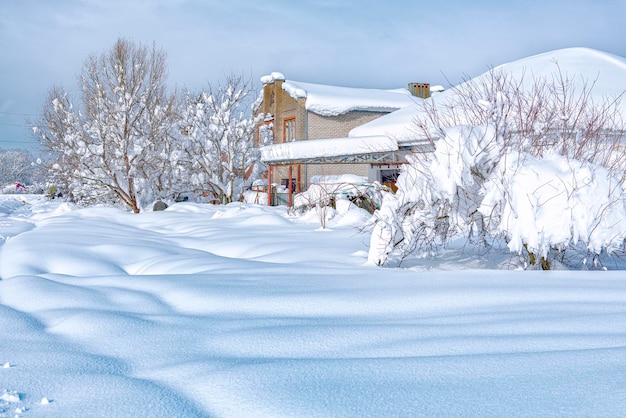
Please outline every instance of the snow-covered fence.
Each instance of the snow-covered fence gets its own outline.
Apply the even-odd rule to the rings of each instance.
[[[369,182],[366,178],[352,175],[343,175],[341,176],[320,176],[312,178],[312,183],[308,190],[302,193],[297,194],[294,199],[294,208],[304,208],[316,206],[332,206],[335,201],[340,199],[349,200],[361,207],[371,212],[380,207],[383,192],[389,192],[389,188],[377,182]]]
[[[293,210],[297,212],[303,212],[314,210],[317,214],[320,220],[321,226],[325,227],[326,223],[332,216],[333,210],[336,209],[338,201],[347,201],[355,205],[372,213],[379,208],[383,200],[383,195],[391,192],[389,188],[377,182],[368,182],[366,178],[350,175],[345,175],[341,176],[321,176],[313,179],[314,183],[304,192],[295,195],[294,199]]]

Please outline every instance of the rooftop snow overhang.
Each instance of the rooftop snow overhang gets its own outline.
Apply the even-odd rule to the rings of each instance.
[[[296,163],[308,163],[312,164],[331,163],[356,163],[377,162],[389,158],[391,154],[399,151],[398,143],[393,139],[385,136],[372,136],[370,137],[348,138],[339,138],[297,141],[271,145],[260,148],[262,162],[271,165],[280,165]]]
[[[355,111],[376,112],[389,113],[403,108],[421,99],[414,97],[407,89],[402,88],[389,90],[343,87],[324,85],[287,80],[281,86],[293,99],[305,99],[305,108],[309,111],[324,116],[336,116]]]

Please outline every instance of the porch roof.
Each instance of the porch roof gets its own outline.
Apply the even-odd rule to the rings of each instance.
[[[390,159],[397,161],[396,152],[400,151],[396,140],[385,136],[369,136],[367,137],[355,137],[309,140],[297,140],[293,142],[270,145],[260,148],[262,162],[271,165],[277,165],[295,163],[356,163],[379,162]]]

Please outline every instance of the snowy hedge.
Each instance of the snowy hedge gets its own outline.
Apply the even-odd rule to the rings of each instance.
[[[620,95],[607,97],[593,93],[595,82],[584,77],[589,71],[573,75],[567,71],[570,60],[563,66],[545,56],[531,67],[518,72],[503,66],[485,73],[421,103],[414,116],[413,131],[423,141],[429,141],[435,151],[410,155],[399,179],[397,196],[388,198],[376,217],[369,260],[377,264],[384,264],[390,256],[429,252],[441,248],[452,238],[462,237],[487,248],[492,241],[503,238],[511,252],[527,255],[529,264],[550,268],[550,258],[567,249],[582,248],[595,258],[602,253],[611,253],[623,248],[626,235],[625,215],[626,154],[624,150],[624,127]]]
[[[385,264],[392,253],[404,257],[417,251],[430,251],[444,245],[452,237],[465,236],[485,246],[490,239],[504,238],[511,252],[547,259],[551,250],[561,251],[583,244],[591,255],[614,252],[623,248],[626,237],[626,202],[621,180],[605,167],[549,152],[541,157],[513,151],[498,156],[494,132],[492,128],[460,126],[445,129],[432,154],[411,155],[398,180],[398,194],[387,196],[381,208],[375,215],[377,219],[371,239],[369,261],[379,265]]]
[[[570,159],[556,154],[549,154],[540,159],[527,155],[512,154],[503,158],[493,174],[485,184],[482,191],[484,196],[479,209],[482,214],[490,219],[490,232],[505,234],[510,250],[521,254],[524,249],[546,258],[550,249],[554,248],[563,250],[580,242],[584,244],[591,253],[598,254],[604,251],[610,253],[622,248],[626,234],[626,210],[623,190],[618,181],[603,167]]]

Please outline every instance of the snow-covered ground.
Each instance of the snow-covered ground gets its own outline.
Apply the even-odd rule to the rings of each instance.
[[[379,268],[366,264],[369,236],[357,231],[367,216],[359,210],[341,211],[324,231],[315,216],[293,217],[284,209],[250,205],[211,206],[188,203],[175,204],[166,211],[135,215],[110,208],[77,209],[66,203],[29,195],[0,196],[0,417],[193,417],[382,417],[451,416],[620,416],[626,409],[626,277],[621,271],[513,271],[494,268],[508,256],[482,256],[460,246],[439,258],[405,268]]]

